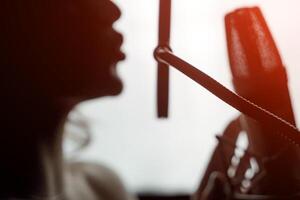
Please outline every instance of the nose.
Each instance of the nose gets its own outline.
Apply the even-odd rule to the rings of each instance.
[[[110,0],[81,0],[79,6],[84,9],[87,15],[93,17],[91,21],[95,20],[95,23],[100,24],[100,26],[111,26],[114,22],[120,18],[121,14],[121,12],[117,5]]]
[[[112,23],[119,19],[121,15],[121,11],[120,10],[117,6],[116,4],[109,0],[107,1],[107,5],[103,8],[103,12],[105,12],[107,17],[109,18],[108,20]]]
[[[121,16],[121,12],[119,8],[113,3],[111,2],[113,9],[112,7],[113,13],[113,18],[114,16],[113,21],[114,21],[118,20]]]

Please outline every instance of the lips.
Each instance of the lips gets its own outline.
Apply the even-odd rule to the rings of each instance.
[[[119,61],[125,60],[126,56],[124,52],[120,50],[118,50],[116,54],[116,59]]]
[[[123,38],[122,34],[116,31],[113,31],[117,34],[115,35],[114,44],[116,45],[113,45],[117,48],[114,49],[114,58],[118,61],[120,61],[125,60],[126,56],[124,52],[121,49],[121,47],[123,43]]]

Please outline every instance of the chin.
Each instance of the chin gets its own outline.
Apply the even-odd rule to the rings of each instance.
[[[105,82],[103,81],[94,85],[81,94],[85,94],[83,98],[86,100],[98,98],[108,96],[116,96],[120,94],[122,92],[123,88],[123,84],[121,80],[118,76],[114,75],[115,76],[110,76]]]
[[[110,69],[110,73],[109,77],[110,77],[108,82],[107,85],[103,85],[106,87],[107,87],[107,95],[110,96],[114,96],[118,95],[122,92],[123,88],[123,84],[121,79],[120,78],[117,73],[116,66],[117,65],[112,65]]]
[[[89,79],[90,80],[86,79],[85,82],[84,86],[76,92],[74,92],[78,94],[74,96],[78,96],[83,100],[91,100],[97,98],[108,96],[115,96],[119,95],[122,91],[123,89],[123,85],[122,81],[118,75],[116,68],[116,65],[111,65],[106,71],[102,71],[98,77],[96,73],[90,74]]]
[[[110,87],[108,87],[107,96],[115,96],[120,94],[123,90],[123,84],[120,78],[118,77],[114,77],[114,78],[111,82]]]

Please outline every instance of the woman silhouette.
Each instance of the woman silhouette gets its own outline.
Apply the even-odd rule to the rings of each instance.
[[[0,65],[1,109],[2,113],[0,154],[1,158],[0,171],[0,199],[45,199],[84,200],[103,199],[120,200],[130,199],[116,175],[104,167],[93,164],[64,162],[62,152],[63,125],[69,111],[77,104],[85,100],[103,96],[120,94],[123,85],[116,74],[116,63],[124,58],[124,54],[119,50],[122,43],[122,35],[112,28],[113,23],[120,17],[120,10],[109,0],[0,0],[0,24],[1,28],[0,45]]]

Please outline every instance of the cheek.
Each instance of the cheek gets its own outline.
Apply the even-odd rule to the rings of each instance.
[[[120,93],[122,89],[122,84],[115,71],[115,66],[111,66],[115,63],[112,58],[113,50],[115,46],[109,36],[105,34],[106,32],[100,34],[90,34],[92,31],[88,31],[88,35],[78,33],[70,37],[69,40],[63,41],[64,45],[60,45],[61,49],[55,47],[56,51],[52,54],[55,56],[51,60],[51,66],[39,71],[42,75],[40,80],[45,84],[46,90],[52,91],[52,93],[61,96],[80,96],[85,99],[109,95],[114,95]]]
[[[122,83],[118,76],[113,72],[112,72],[111,68],[116,68],[107,64],[105,66],[102,62],[102,65],[95,65],[91,66],[89,65],[85,66],[82,70],[77,70],[77,72],[70,74],[70,79],[68,84],[70,89],[70,94],[74,96],[80,96],[85,99],[98,97],[108,95],[115,95],[120,93],[122,89]]]

